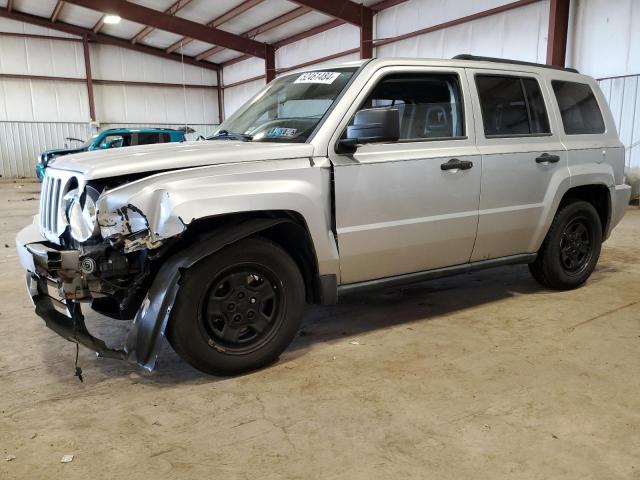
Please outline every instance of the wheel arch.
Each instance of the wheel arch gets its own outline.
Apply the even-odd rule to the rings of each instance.
[[[262,236],[281,246],[293,259],[297,265],[305,281],[306,299],[308,303],[323,303],[322,289],[319,279],[319,265],[313,238],[303,215],[293,210],[265,210],[261,211],[230,213],[197,219],[188,225],[186,233],[187,243],[207,241],[212,234],[215,239],[216,233],[228,228],[239,229],[234,243],[252,236]],[[255,221],[260,221],[259,227],[255,227]]]
[[[592,204],[598,213],[601,222],[603,238],[608,230],[611,219],[612,205],[610,190],[605,184],[587,184],[573,187],[566,191],[563,196],[558,207],[558,210],[573,201],[581,200]]]
[[[180,287],[180,279],[184,271],[223,248],[255,235],[260,235],[278,243],[291,254],[296,263],[302,262],[301,272],[305,280],[305,289],[308,301],[323,301],[323,288],[318,273],[318,264],[314,254],[312,238],[303,219],[290,211],[261,211],[257,216],[255,212],[223,215],[209,218],[204,218],[191,223],[182,240],[174,245],[153,280],[144,300],[135,317],[134,325],[127,338],[126,350],[135,361],[149,370],[153,370],[159,350],[160,342],[170,317],[172,308]],[[296,241],[304,242],[292,250],[286,249],[292,247]],[[312,253],[314,259],[305,265]],[[307,275],[310,281],[307,286]]]

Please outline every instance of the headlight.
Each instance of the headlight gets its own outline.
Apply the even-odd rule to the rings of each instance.
[[[96,202],[100,194],[93,187],[87,187],[84,192],[80,193],[76,190],[72,190],[65,195],[63,199],[63,206],[70,229],[71,235],[77,242],[84,242],[98,234],[99,230],[97,222],[97,217]]]

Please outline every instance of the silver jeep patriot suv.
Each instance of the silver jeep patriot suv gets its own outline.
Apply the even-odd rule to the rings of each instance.
[[[18,234],[17,245],[36,312],[53,331],[104,356],[131,360],[153,370],[163,336],[185,360],[205,373],[232,374],[254,369],[274,361],[296,335],[306,303],[332,304],[346,291],[410,282],[506,264],[528,264],[533,277],[548,289],[571,289],[584,284],[596,266],[602,243],[623,216],[631,193],[624,181],[624,151],[605,100],[595,81],[571,69],[464,55],[451,60],[377,59],[285,74],[269,84],[203,141],[133,147],[65,156],[47,170],[42,189],[40,211],[33,223]],[[81,304],[117,320],[133,320],[123,348],[114,348],[90,334],[85,324]]]

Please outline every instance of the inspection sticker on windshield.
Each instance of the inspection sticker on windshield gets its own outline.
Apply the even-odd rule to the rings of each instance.
[[[294,128],[274,127],[270,129],[267,135],[269,137],[294,137],[298,130]]]
[[[301,74],[295,81],[294,83],[310,83],[327,84],[331,84],[340,76],[340,72],[319,72],[309,72]]]

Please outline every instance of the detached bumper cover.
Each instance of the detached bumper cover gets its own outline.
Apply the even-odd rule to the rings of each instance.
[[[36,314],[41,317],[49,328],[67,340],[80,344],[95,351],[100,357],[114,358],[123,360],[127,358],[127,351],[108,348],[104,341],[91,335],[87,329],[79,302],[65,301],[48,296],[49,290],[48,285],[49,281],[29,272],[27,276],[27,285],[30,291],[37,293],[31,297],[35,307]]]
[[[32,224],[22,230],[16,237],[16,246],[21,263],[26,272],[26,282],[28,291],[34,305],[36,314],[44,320],[46,326],[68,340],[82,345],[95,351],[98,356],[121,359],[127,359],[129,355],[125,350],[108,348],[104,341],[91,335],[86,326],[79,302],[65,298],[63,282],[55,276],[55,272],[64,271],[68,273],[77,266],[78,252],[61,250],[48,246],[46,239],[42,237],[36,224]]]

